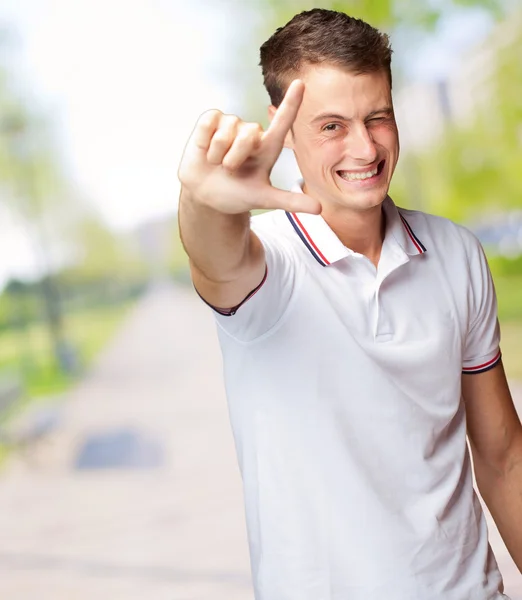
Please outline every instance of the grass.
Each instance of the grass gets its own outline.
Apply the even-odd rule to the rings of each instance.
[[[59,401],[63,392],[73,385],[81,374],[92,362],[113,336],[134,303],[128,302],[122,305],[100,307],[69,314],[64,317],[64,329],[67,338],[73,345],[78,354],[81,368],[76,376],[64,374],[59,368],[55,359],[49,334],[45,324],[36,322],[22,331],[12,330],[0,333],[0,371],[21,372],[24,382],[25,394],[16,404],[0,415],[0,424],[7,422],[25,409],[28,405],[40,402]],[[0,466],[11,449],[6,445],[0,442]]]
[[[33,397],[60,394],[74,383],[75,377],[64,374],[57,365],[52,349],[49,333],[44,323],[35,323],[21,331],[11,330],[0,334],[0,370],[17,371],[23,374],[28,396]],[[66,315],[64,321],[64,329],[67,339],[71,342],[77,353],[82,367],[88,367],[99,352],[111,338],[132,304],[128,303],[124,305],[95,308]]]

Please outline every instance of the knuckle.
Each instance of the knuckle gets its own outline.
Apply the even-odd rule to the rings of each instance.
[[[197,122],[197,126],[201,128],[208,128],[212,126],[218,118],[222,115],[221,111],[214,109],[210,109],[201,114]]]
[[[248,142],[255,145],[260,141],[261,135],[263,131],[260,125],[253,123],[252,124],[248,123],[243,125],[238,132],[236,139],[243,142]]]
[[[237,169],[245,162],[246,156],[237,152],[229,152],[224,158],[222,162],[223,167],[228,170],[232,171]]]
[[[212,143],[221,146],[229,143],[232,137],[232,133],[227,129],[219,129],[214,135],[212,139]]]
[[[209,153],[207,156],[207,163],[213,165],[218,165],[222,163],[222,159],[221,155],[217,155],[214,153]]]
[[[231,127],[235,127],[242,121],[236,115],[228,114],[224,114],[221,118],[221,125],[223,126],[233,128]]]
[[[236,130],[237,117],[226,115],[221,118],[218,129],[215,132],[212,139],[212,143],[214,143],[220,146],[225,144],[229,144],[234,139]]]
[[[202,120],[206,119],[210,120],[214,120],[217,117],[223,115],[223,114],[220,110],[216,109],[210,109],[205,111],[200,115],[199,119]]]
[[[246,146],[252,146],[255,142],[255,136],[247,132],[241,132],[236,135],[235,140],[235,144],[241,146],[241,147]]]
[[[242,131],[244,131],[245,136],[254,137],[259,137],[259,136],[263,131],[262,127],[257,123],[245,123],[242,129]]]
[[[226,171],[231,172],[235,171],[239,166],[238,161],[235,159],[225,157],[222,162],[222,166]]]

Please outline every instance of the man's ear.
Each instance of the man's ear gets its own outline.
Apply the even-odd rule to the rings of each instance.
[[[284,147],[293,150],[293,135],[292,130],[289,130],[286,135],[285,138],[284,143]],[[270,124],[277,110],[276,106],[270,105],[268,108],[268,117]]]

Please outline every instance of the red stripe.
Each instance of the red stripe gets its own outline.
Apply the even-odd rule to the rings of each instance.
[[[493,363],[499,358],[501,354],[500,349],[499,351],[495,357],[489,361],[483,364],[477,366],[471,367],[464,367],[463,371],[475,370],[480,369],[492,364]]]
[[[268,271],[268,266],[266,265],[265,269],[265,273],[263,279],[258,286],[258,287],[253,290],[237,305],[228,309],[222,309],[215,306],[206,301],[201,295],[195,286],[193,287],[198,295],[203,301],[206,304],[214,310],[219,314],[223,316],[232,316],[236,313],[238,309],[255,295],[263,286],[267,279]]]
[[[323,261],[328,265],[330,265],[330,263],[324,256],[314,242],[295,213],[292,213],[292,215],[304,234],[312,246],[318,254]]]
[[[421,247],[420,247],[410,231],[401,214],[401,218],[403,225],[405,228],[410,238],[414,244],[419,253],[421,253],[423,252]]]
[[[257,288],[248,296],[245,299],[242,303],[242,304],[247,301],[251,299],[263,286],[267,279],[268,273],[268,266],[266,265],[264,278]]]

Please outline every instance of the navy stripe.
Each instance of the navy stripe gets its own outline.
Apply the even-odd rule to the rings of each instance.
[[[497,360],[493,363],[492,364],[487,366],[482,369],[478,370],[472,370],[468,371],[464,370],[461,372],[464,374],[469,374],[471,375],[486,372],[498,365],[501,360],[501,356],[499,356]]]
[[[219,314],[223,316],[231,316],[235,315],[238,309],[245,303],[262,287],[265,282],[267,278],[268,269],[265,265],[265,271],[264,276],[262,280],[259,285],[255,288],[237,305],[229,309],[223,309],[215,307],[203,298],[197,289],[193,284],[193,286],[196,292],[203,302]]]
[[[407,221],[402,214],[400,214],[401,218],[411,234],[416,241],[424,252],[426,252],[427,251],[425,247],[416,235]]]
[[[313,248],[309,243],[305,236],[297,224],[293,219],[291,214],[285,210],[285,213],[296,232],[310,252],[319,263],[323,266],[328,266],[317,254]]]

